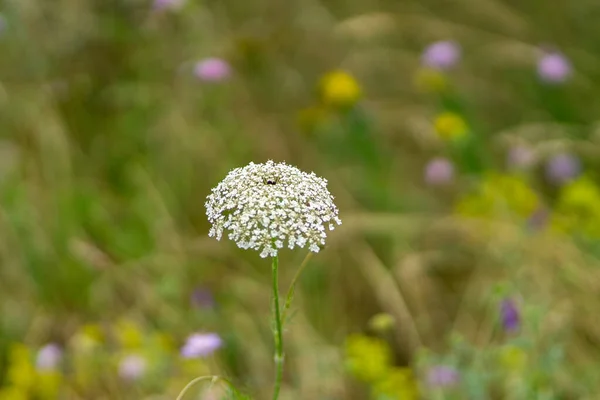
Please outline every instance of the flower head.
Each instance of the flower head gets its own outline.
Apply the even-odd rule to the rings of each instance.
[[[384,332],[388,331],[393,328],[395,324],[395,320],[393,316],[387,313],[378,313],[371,317],[368,323],[370,328],[377,332]]]
[[[196,77],[203,81],[210,82],[220,82],[226,80],[231,74],[231,68],[229,64],[224,60],[219,58],[208,58],[201,61],[197,62],[194,68],[194,73]]]
[[[581,162],[577,157],[569,153],[559,153],[551,158],[546,165],[546,177],[551,182],[558,185],[562,185],[576,178],[581,173]]]
[[[197,333],[190,336],[181,350],[181,355],[185,358],[195,358],[208,356],[221,347],[223,343],[219,335],[215,333],[205,333],[207,334]]]
[[[501,322],[503,327],[505,331],[510,333],[518,331],[520,327],[521,323],[520,314],[516,304],[513,299],[507,298],[502,301],[500,307],[500,312]]]
[[[342,70],[337,70],[327,74],[322,78],[320,86],[322,99],[325,104],[336,107],[344,107],[351,106],[357,102],[361,96],[361,89],[359,84],[353,76]]]
[[[313,173],[309,174],[287,164],[270,161],[263,164],[250,163],[247,167],[234,169],[213,189],[206,202],[207,216],[212,225],[209,234],[220,240],[224,231],[228,231],[228,237],[243,249],[261,250],[261,257],[276,256],[279,249],[283,248],[286,241],[289,248],[309,246],[310,251],[316,252],[325,244],[326,228],[333,230],[336,224],[342,224],[332,196],[327,189],[327,181],[317,176]]]
[[[118,371],[120,377],[125,380],[132,381],[137,380],[143,376],[146,371],[147,366],[147,362],[145,358],[139,355],[135,354],[130,354],[122,359],[119,364]]]
[[[452,68],[459,60],[461,56],[461,49],[457,42],[451,41],[440,41],[429,45],[424,51],[422,55],[422,63],[427,67],[439,70],[447,70]]]
[[[392,364],[392,354],[391,350],[386,342],[380,339],[362,335],[355,334],[349,336],[346,340],[345,348],[347,369],[357,378],[365,382],[375,382],[388,371]]]
[[[444,112],[437,116],[434,122],[434,126],[436,131],[441,138],[447,140],[451,140],[460,138],[465,136],[468,132],[468,127],[466,123],[463,118],[459,115],[455,113],[451,112]]]
[[[62,350],[57,344],[51,343],[41,348],[38,352],[36,358],[36,369],[39,371],[44,371],[53,370],[57,369],[60,362],[62,358]]]
[[[556,52],[547,52],[538,60],[538,74],[541,80],[548,83],[562,83],[570,77],[572,73],[572,67],[570,62],[563,54]]]
[[[192,293],[190,297],[190,301],[193,306],[200,308],[213,308],[215,305],[215,300],[212,293],[209,289],[202,287],[197,287]]]
[[[427,376],[427,381],[429,386],[433,388],[450,387],[456,385],[460,379],[460,375],[458,371],[454,368],[449,366],[442,365],[438,365],[429,369]]]
[[[446,184],[452,181],[454,174],[454,166],[448,159],[444,158],[436,158],[427,163],[425,170],[425,177],[424,175],[425,182],[431,185],[441,185]]]
[[[600,189],[590,177],[584,175],[570,182],[561,188],[556,208],[552,222],[553,227],[559,231],[570,233],[576,233],[591,238],[600,238]]]
[[[186,0],[155,0],[154,3],[154,9],[158,11],[167,10],[174,10],[179,9],[184,5],[185,1]]]
[[[404,368],[392,367],[382,376],[378,380],[373,386],[373,393],[377,399],[404,400],[415,400],[419,399],[418,386],[411,369],[409,368]]]
[[[509,168],[518,170],[523,169],[530,167],[533,163],[535,158],[534,152],[528,147],[520,145],[522,146],[518,146],[512,147],[509,151],[507,155],[506,163]]]

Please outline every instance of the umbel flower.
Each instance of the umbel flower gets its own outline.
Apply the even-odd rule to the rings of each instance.
[[[268,256],[276,257],[279,249],[286,245],[291,249],[297,246],[302,248],[308,245],[310,251],[318,252],[325,243],[327,229],[331,230],[342,223],[338,216],[338,210],[333,201],[333,196],[328,192],[326,180],[317,176],[313,173],[305,173],[294,167],[283,163],[275,163],[270,160],[263,164],[251,163],[244,167],[234,169],[213,189],[205,204],[209,221],[212,225],[208,235],[220,240],[224,231],[228,231],[228,238],[236,243],[239,248],[261,251],[260,256],[264,258]]]

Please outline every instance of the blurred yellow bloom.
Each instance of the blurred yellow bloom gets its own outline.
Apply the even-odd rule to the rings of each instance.
[[[383,398],[391,400],[415,400],[419,398],[418,387],[416,381],[410,368],[403,368],[393,367],[373,385],[373,390],[374,398],[377,399]]]
[[[445,75],[441,71],[433,69],[427,68],[419,69],[415,75],[414,80],[416,87],[420,90],[424,92],[441,92],[447,89],[448,83]]]
[[[518,347],[514,346],[507,346],[501,350],[500,357],[500,361],[501,365],[509,371],[513,373],[520,373],[524,371],[527,365],[528,357],[524,350]]]
[[[468,126],[461,116],[452,112],[444,112],[435,117],[434,124],[435,130],[440,137],[445,140],[454,140],[465,136],[468,132]]]
[[[58,398],[59,389],[62,381],[62,377],[61,374],[55,371],[45,371],[37,374],[36,385],[36,389],[37,397],[42,400],[50,400]]]
[[[354,105],[360,98],[362,93],[360,86],[354,77],[348,73],[342,70],[337,70],[327,74],[322,78],[320,86],[322,99],[324,104],[335,107],[345,107]]]
[[[584,176],[564,186],[561,190],[556,209],[551,222],[553,228],[559,231],[570,233],[579,232],[592,238],[600,238],[600,190],[593,180],[586,176]]]
[[[29,391],[33,386],[35,379],[36,372],[32,363],[30,350],[23,344],[17,343],[10,346],[8,358],[9,363],[6,374],[6,379],[11,385],[20,389],[25,393]]]
[[[134,349],[138,348],[142,345],[143,339],[143,335],[141,331],[138,326],[134,323],[126,320],[120,320],[115,326],[115,332],[120,345],[126,349]]]
[[[456,205],[456,210],[458,214],[469,217],[478,217],[491,218],[508,216],[512,217],[516,216],[522,218],[529,218],[539,206],[539,199],[535,192],[531,189],[523,179],[517,176],[489,173],[484,179],[476,192],[465,197]]]
[[[349,336],[346,340],[345,348],[346,352],[346,362],[349,372],[358,379],[367,382],[374,382],[386,373],[391,366],[392,358],[391,350],[385,341],[376,338],[355,334]]]
[[[103,333],[99,325],[93,324],[88,324],[81,327],[79,331],[75,334],[71,340],[72,345],[76,351],[90,351],[98,347],[102,342],[104,338]]]
[[[24,391],[20,388],[11,386],[0,389],[0,399],[5,400],[29,400],[29,397],[26,391]]]
[[[370,318],[368,323],[370,328],[377,332],[384,332],[389,330],[395,325],[395,321],[393,316],[387,313],[379,313]]]

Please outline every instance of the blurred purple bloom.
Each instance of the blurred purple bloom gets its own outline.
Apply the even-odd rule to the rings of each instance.
[[[454,368],[449,366],[439,365],[431,368],[428,372],[427,380],[430,387],[439,388],[449,387],[457,384],[460,378],[459,372]]]
[[[6,29],[8,24],[5,18],[1,13],[0,16],[0,34],[3,33]]]
[[[518,331],[520,327],[521,321],[519,311],[515,302],[512,299],[508,298],[503,300],[500,306],[501,323],[505,331],[510,333]]]
[[[447,70],[452,68],[459,60],[461,56],[461,50],[459,44],[453,41],[439,41],[428,46],[424,51],[422,55],[422,63],[428,67],[439,70]]]
[[[146,371],[147,365],[146,359],[139,355],[133,354],[129,355],[122,359],[119,365],[119,375],[122,379],[130,381],[134,381],[139,379],[144,375]]]
[[[547,223],[549,221],[550,213],[546,208],[540,207],[532,213],[527,222],[527,226],[531,229],[535,230],[542,229]]]
[[[529,167],[533,164],[535,157],[533,152],[530,148],[525,146],[520,145],[512,148],[508,152],[506,161],[508,168],[515,169],[524,169]]]
[[[579,159],[574,155],[567,153],[559,153],[551,158],[546,165],[546,176],[549,181],[555,184],[561,185],[577,177],[581,171],[581,164]]]
[[[190,300],[193,306],[201,308],[213,308],[215,304],[215,301],[211,291],[205,288],[197,288],[191,293]]]
[[[570,62],[563,54],[556,52],[547,52],[538,60],[538,74],[543,81],[550,83],[561,83],[567,80],[572,75],[572,67]]]
[[[169,9],[177,9],[181,8],[184,4],[186,0],[155,0],[154,3],[154,9],[158,11],[166,10]]]
[[[231,68],[229,64],[224,60],[219,58],[208,58],[201,61],[197,62],[194,68],[195,76],[204,81],[213,82],[219,82],[224,80],[228,78],[231,74]]]
[[[216,333],[210,333],[202,334],[198,333],[190,336],[181,350],[182,357],[191,358],[204,357],[208,356],[221,347],[223,343],[221,338]]]
[[[39,371],[49,371],[57,369],[62,358],[63,353],[61,348],[57,345],[53,343],[46,345],[39,350],[37,354],[36,361],[36,369]]]
[[[434,158],[427,164],[425,168],[425,172],[424,176],[425,182],[431,185],[439,185],[446,184],[452,181],[454,174],[454,167],[452,163],[447,159],[443,158]]]

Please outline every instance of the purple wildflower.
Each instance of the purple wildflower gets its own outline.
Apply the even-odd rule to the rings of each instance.
[[[538,60],[538,75],[544,82],[551,83],[562,83],[568,79],[572,74],[572,67],[570,61],[562,54],[558,52],[547,52]]]
[[[49,371],[57,369],[62,358],[63,353],[61,349],[58,345],[52,343],[46,345],[39,350],[37,354],[36,361],[36,369],[39,371]]]
[[[521,320],[519,311],[516,304],[513,299],[508,298],[503,300],[500,306],[500,310],[501,322],[503,327],[506,332],[511,333],[518,331],[521,325]]]
[[[438,70],[447,70],[452,68],[459,60],[461,56],[461,49],[457,42],[451,41],[439,41],[428,46],[424,51],[422,55],[422,63],[426,66]]]
[[[560,185],[567,183],[578,176],[581,171],[581,164],[579,159],[574,155],[567,153],[559,153],[551,158],[546,165],[546,176],[549,181],[555,184]]]
[[[525,169],[529,167],[534,163],[535,157],[533,152],[530,148],[525,146],[520,145],[514,147],[509,150],[507,157],[506,163],[508,168],[513,169]]]
[[[155,0],[154,3],[154,9],[157,11],[161,11],[169,9],[173,10],[181,8],[184,4],[186,0]]]
[[[147,362],[145,358],[141,356],[136,354],[131,354],[122,359],[119,365],[119,376],[123,379],[129,381],[134,381],[139,379],[145,374],[147,366]]]
[[[457,384],[460,379],[460,375],[458,371],[454,368],[449,366],[439,365],[433,367],[428,371],[427,380],[430,387],[435,388],[444,388],[453,386]]]
[[[201,61],[197,62],[194,68],[194,74],[201,80],[209,82],[218,82],[226,80],[231,74],[231,67],[225,60],[218,58],[208,58]]]
[[[205,288],[196,288],[192,293],[190,297],[190,301],[193,306],[200,308],[213,308],[215,305],[215,301],[211,291]]]
[[[223,343],[221,338],[215,333],[208,333],[204,334],[199,333],[189,336],[185,344],[181,349],[181,355],[186,358],[192,358],[205,357],[211,355],[215,351],[222,346]]]
[[[550,212],[546,208],[540,207],[534,211],[531,215],[527,221],[527,226],[533,230],[537,230],[541,229],[546,225],[550,216]]]
[[[454,167],[452,163],[447,159],[443,158],[435,158],[426,164],[424,178],[425,182],[431,185],[441,185],[446,184],[452,181],[454,174]]]

